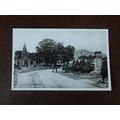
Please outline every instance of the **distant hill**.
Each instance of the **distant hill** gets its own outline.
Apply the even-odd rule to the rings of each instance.
[[[77,58],[84,55],[87,56],[91,55],[94,56],[94,52],[93,51],[89,51],[85,49],[80,49],[82,50],[78,50],[74,52],[74,57]],[[103,56],[104,57],[105,57],[104,53]]]

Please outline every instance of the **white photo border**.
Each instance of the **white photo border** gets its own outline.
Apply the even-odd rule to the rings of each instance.
[[[104,91],[102,92],[107,91],[112,91],[111,75],[111,71],[110,67],[111,69],[110,58],[110,48],[109,43],[110,45],[109,35],[110,37],[109,29],[99,28],[95,29],[97,28],[12,28],[12,75],[11,86],[11,90],[14,91]],[[108,36],[106,43],[107,41],[107,47],[106,45],[107,51],[107,61],[108,77],[108,87],[106,88],[14,88],[14,46],[13,48],[14,44],[13,36],[14,32],[13,34],[14,29],[73,29],[88,30],[103,30],[107,31],[107,38]]]

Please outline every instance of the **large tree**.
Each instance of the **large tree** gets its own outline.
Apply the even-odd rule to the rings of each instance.
[[[58,56],[57,54],[58,57],[58,61],[59,59],[62,63],[63,61],[63,57],[65,49],[64,45],[63,44],[63,43],[58,42],[57,46],[57,50]]]
[[[68,65],[70,63],[68,62],[74,59],[74,54],[75,48],[73,46],[69,45],[65,47],[64,54],[64,62],[67,62]]]
[[[63,43],[57,42],[52,39],[47,39],[49,38],[45,39],[44,39],[38,43],[38,46],[36,48],[38,54],[39,52],[40,58],[41,56],[43,57],[46,64],[47,65],[49,64],[47,63],[51,63],[58,64],[56,63],[60,60],[61,62],[65,62],[70,63],[68,62],[74,58],[74,52],[75,48],[73,46],[69,45],[65,47],[64,47]]]
[[[38,54],[39,52],[40,58],[42,56],[43,57],[46,64],[51,63],[53,61],[53,57],[56,58],[57,52],[57,44],[54,40],[46,38],[47,39],[44,39],[38,43],[38,46],[36,48]]]

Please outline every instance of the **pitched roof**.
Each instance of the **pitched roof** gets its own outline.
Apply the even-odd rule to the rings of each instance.
[[[23,51],[22,50],[23,54],[26,53],[27,53],[27,51],[26,44],[24,42]]]

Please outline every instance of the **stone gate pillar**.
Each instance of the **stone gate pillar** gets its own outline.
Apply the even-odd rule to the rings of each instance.
[[[98,73],[102,72],[101,71],[102,63],[102,52],[100,51],[96,51],[95,54],[95,58],[94,71]]]

